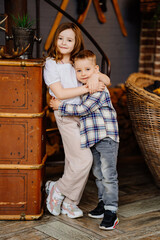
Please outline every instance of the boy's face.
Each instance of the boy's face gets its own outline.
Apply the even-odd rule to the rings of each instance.
[[[98,73],[99,69],[98,65],[95,65],[94,60],[90,58],[86,58],[84,59],[76,59],[74,65],[76,71],[76,75],[78,80],[79,81],[84,84],[87,83],[88,79],[95,73]]]

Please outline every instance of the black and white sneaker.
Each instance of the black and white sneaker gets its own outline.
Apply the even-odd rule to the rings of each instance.
[[[88,216],[94,218],[103,218],[104,216],[105,209],[104,208],[104,204],[102,200],[100,201],[99,202],[96,208],[88,213]]]
[[[115,229],[116,226],[119,222],[119,220],[116,214],[117,213],[114,213],[109,210],[105,210],[104,215],[104,217],[99,227],[100,229],[107,230],[111,230]]]

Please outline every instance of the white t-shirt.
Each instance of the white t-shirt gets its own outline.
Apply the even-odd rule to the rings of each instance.
[[[75,70],[73,66],[69,63],[65,64],[57,63],[56,62],[53,58],[47,58],[45,63],[44,72],[44,80],[45,82],[48,87],[52,84],[57,82],[61,82],[62,86],[65,88],[73,88],[81,86],[81,83],[77,81]],[[77,97],[63,100],[64,102],[72,104],[79,104],[81,101],[79,96]],[[49,89],[49,94],[52,96],[56,97],[50,88]]]

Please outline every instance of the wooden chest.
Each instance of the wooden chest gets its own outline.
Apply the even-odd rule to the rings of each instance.
[[[45,95],[44,84],[42,78],[42,70],[43,64],[42,60],[0,60],[0,219],[15,219],[13,220],[24,219],[29,220],[36,219],[42,216],[43,212],[43,193],[42,193],[44,177],[44,169],[46,157],[45,148]]]

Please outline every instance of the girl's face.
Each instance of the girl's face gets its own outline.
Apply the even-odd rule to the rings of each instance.
[[[73,30],[71,29],[67,29],[63,31],[59,34],[57,41],[57,47],[59,51],[62,55],[70,55],[74,48],[75,42],[75,34]]]

